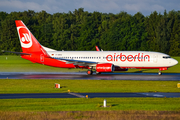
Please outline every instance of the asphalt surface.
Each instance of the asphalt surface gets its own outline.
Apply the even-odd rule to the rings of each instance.
[[[86,79],[87,80],[153,80],[170,81],[180,81],[180,73],[163,73],[162,75],[158,75],[158,73],[109,73],[98,75],[92,74],[94,75],[87,75],[86,73],[76,72],[68,73],[58,72],[52,73],[54,72],[0,72],[0,79],[67,79],[82,80]]]
[[[178,98],[180,97],[180,93],[162,93],[158,92],[156,93],[37,93],[21,94],[0,94],[0,99],[14,99],[31,98],[86,98],[86,95],[88,95],[88,98],[109,98],[116,97],[114,98],[131,97],[149,97],[162,98],[166,97],[167,98]]]

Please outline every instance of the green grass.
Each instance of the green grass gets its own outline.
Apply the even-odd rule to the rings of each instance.
[[[88,98],[90,99],[82,98],[60,98],[56,99],[0,99],[0,111],[84,111],[119,110],[129,110],[127,111],[136,110],[146,110],[169,111],[176,111],[180,110],[180,98]],[[68,88],[73,92],[81,92],[79,93],[88,92],[144,92],[156,92],[154,91],[163,92],[180,92],[180,89],[177,88],[177,81],[127,81],[105,80],[38,80],[34,80],[2,79],[0,82],[0,94],[9,93],[56,93],[67,92]],[[101,108],[104,99],[108,100],[107,101],[107,105],[111,107],[108,108]],[[54,83],[60,83],[62,88],[58,89],[54,88]]]
[[[120,80],[59,80],[49,79],[45,80],[31,79],[27,80],[23,79],[0,79],[0,93],[49,93],[63,93],[69,91],[67,90],[71,90],[71,92],[87,93],[92,92],[156,92],[180,92],[180,88],[177,88],[177,83],[180,81],[140,81]],[[54,86],[55,83],[59,83],[62,87],[59,89],[55,89]]]
[[[0,59],[0,72],[85,72],[86,70],[87,69],[81,70],[83,69],[72,69],[58,68],[47,66],[35,63],[33,63],[27,60],[23,59],[19,56],[6,55],[8,56],[3,55],[3,57],[1,54]],[[161,71],[164,73],[180,73],[180,57],[172,57],[175,59],[179,61],[179,63],[175,66],[172,67],[165,71]],[[156,69],[143,69],[140,71],[138,70],[140,69],[129,69],[127,72],[153,72],[157,73],[159,71]]]
[[[180,98],[88,98],[90,99],[82,98],[63,98],[59,99],[58,98],[54,99],[6,99],[1,99],[0,102],[0,111],[91,111],[110,110],[129,110],[127,111],[136,110],[146,110],[169,111],[176,111],[180,110]],[[107,106],[111,106],[106,108],[101,107],[103,104],[103,100],[106,99],[107,101]]]

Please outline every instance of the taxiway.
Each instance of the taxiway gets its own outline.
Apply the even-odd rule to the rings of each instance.
[[[115,97],[117,98],[122,97],[120,98],[125,97],[153,97],[164,98],[162,97],[171,98],[175,98],[180,97],[180,93],[167,93],[159,92],[155,93],[149,92],[151,93],[32,93],[16,94],[0,94],[0,99],[15,99],[32,98],[86,98],[86,95],[88,95],[88,98],[110,98]]]

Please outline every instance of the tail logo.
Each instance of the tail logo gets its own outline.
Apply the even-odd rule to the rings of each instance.
[[[31,35],[29,31],[30,30],[28,30],[24,27],[18,27],[19,34],[21,45],[23,48],[30,48],[32,46],[32,42]]]

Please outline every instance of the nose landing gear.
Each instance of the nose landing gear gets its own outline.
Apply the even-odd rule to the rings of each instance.
[[[158,75],[162,75],[162,72],[160,71],[159,70]]]

